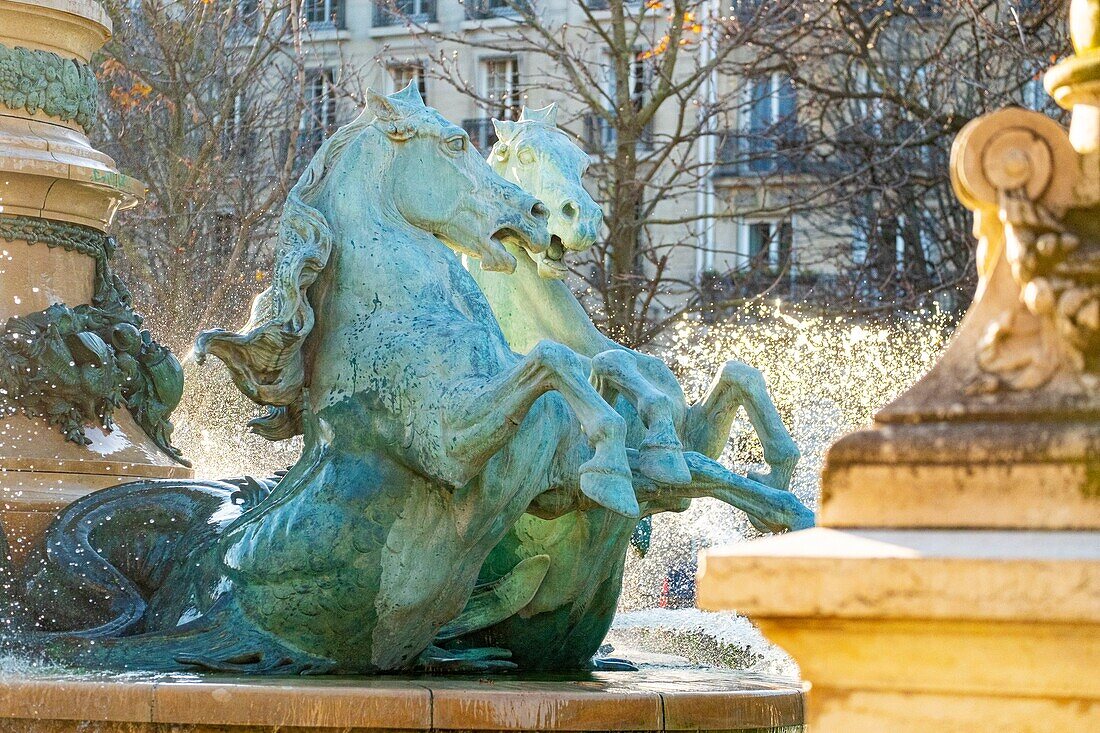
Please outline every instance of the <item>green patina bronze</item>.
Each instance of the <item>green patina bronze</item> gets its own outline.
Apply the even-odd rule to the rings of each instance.
[[[590,160],[556,125],[553,106],[540,110],[525,110],[518,122],[495,122],[498,140],[488,159],[496,172],[537,197],[549,208],[552,243],[546,252],[532,255],[510,243],[507,247],[518,263],[513,275],[473,271],[511,347],[523,354],[542,339],[552,339],[591,359],[592,373],[604,396],[628,422],[628,446],[637,447],[649,475],[699,488],[689,495],[712,495],[744,509],[759,528],[771,531],[812,526],[812,514],[785,492],[800,454],[772,402],[759,371],[731,361],[719,373],[705,398],[690,407],[674,375],[661,360],[621,347],[598,331],[562,279],[567,272],[560,259],[566,251],[585,251],[596,242],[603,214],[581,183]],[[455,644],[490,644],[510,649],[517,664],[532,669],[576,668],[589,665],[611,624],[619,596],[625,559],[636,524],[629,519],[596,509],[547,521],[531,515],[522,516],[482,569],[482,581],[499,579],[523,559],[540,554],[551,558],[547,575],[531,602],[518,613]],[[706,475],[723,471],[714,461],[725,447],[737,409],[744,405],[762,442],[771,474],[751,476],[757,496],[710,493]],[[643,503],[642,515],[686,509],[687,500]],[[682,456],[687,449],[689,476],[684,477]],[[608,660],[595,660],[596,666],[608,666]]]
[[[180,364],[167,348],[156,343],[147,330],[141,329],[142,319],[133,309],[130,292],[110,268],[109,259],[115,247],[113,239],[95,229],[75,224],[22,216],[0,215],[0,239],[58,247],[93,257],[96,263],[93,302],[72,307],[58,303],[41,311],[8,319],[0,333],[0,411],[44,418],[77,444],[90,444],[84,427],[93,424],[111,430],[113,410],[125,404],[138,424],[165,453],[185,465],[189,465],[171,443],[172,425],[168,417],[182,398],[183,374]]]
[[[618,585],[574,580],[553,563],[576,562],[568,573],[614,575],[621,561],[596,557],[585,532],[605,532],[595,544],[615,552],[643,512],[682,507],[690,497],[715,495],[778,527],[803,526],[808,513],[790,494],[734,474],[700,453],[681,451],[675,425],[659,422],[648,402],[621,386],[622,349],[582,356],[556,342],[541,340],[520,357],[511,348],[478,284],[462,266],[456,251],[481,260],[483,268],[512,271],[553,247],[545,205],[498,175],[473,149],[465,132],[427,107],[412,86],[387,98],[370,92],[364,113],[325,142],[289,195],[279,227],[279,256],[270,288],[258,297],[241,332],[204,331],[194,351],[224,360],[241,391],[268,410],[252,427],[273,440],[302,433],[303,454],[284,475],[267,480],[144,482],[113,487],[73,502],[48,530],[43,561],[15,586],[23,590],[11,613],[25,631],[17,637],[46,659],[97,668],[161,670],[211,669],[253,673],[375,673],[412,668],[478,670],[528,664],[509,644],[525,636],[550,657],[563,632],[540,621],[479,644],[479,634],[524,613],[541,593],[564,624],[577,608],[598,637]],[[593,375],[625,393],[614,409],[589,381]],[[554,530],[531,542],[535,518]]]
[[[41,112],[66,122],[74,121],[85,129],[90,127],[95,118],[98,96],[98,84],[91,66],[46,51],[0,45],[0,104],[11,109],[22,109],[32,114]]]

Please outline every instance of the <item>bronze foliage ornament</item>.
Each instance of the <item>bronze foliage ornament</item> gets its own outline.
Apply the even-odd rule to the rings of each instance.
[[[143,318],[133,310],[131,293],[110,268],[109,260],[116,246],[114,239],[90,227],[24,216],[0,215],[0,239],[57,247],[91,256],[97,263],[92,303],[73,307],[59,303],[30,314],[9,318],[0,332],[0,412],[45,419],[75,444],[91,444],[84,428],[93,424],[110,431],[113,426],[113,412],[122,405],[129,409],[138,425],[166,454],[183,465],[190,465],[171,441],[173,426],[168,417],[182,399],[183,371],[174,354],[154,340],[149,331],[141,328]]]
[[[15,109],[23,109],[32,114],[41,112],[66,122],[72,121],[87,129],[95,118],[98,98],[98,84],[91,66],[46,51],[0,45],[0,105]]]

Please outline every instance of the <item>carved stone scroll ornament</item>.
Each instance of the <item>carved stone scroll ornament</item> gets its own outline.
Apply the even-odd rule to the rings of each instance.
[[[113,411],[124,404],[145,433],[168,455],[183,465],[190,465],[171,443],[172,424],[168,418],[182,397],[183,369],[168,349],[155,342],[148,330],[141,329],[142,317],[133,311],[131,293],[109,267],[109,258],[115,247],[113,239],[94,229],[74,224],[20,216],[0,215],[0,239],[64,248],[96,258],[96,274],[92,303],[73,307],[58,303],[41,311],[8,319],[0,332],[0,414],[22,413],[33,418],[42,418],[57,426],[72,443],[90,444],[84,426],[92,424],[111,430]]]
[[[40,111],[65,122],[72,121],[87,129],[95,118],[98,95],[97,81],[91,66],[49,52],[18,47],[13,48],[0,44],[0,105],[34,114]]]
[[[1080,166],[1078,157],[1062,128],[1043,114],[1010,108],[981,118],[968,125],[959,136],[953,152],[953,177],[959,198],[975,212],[975,232],[978,237],[979,299],[989,288],[1016,288],[1019,294],[989,324],[977,344],[977,361],[982,375],[969,387],[973,393],[1038,389],[1060,374],[1092,386],[1100,379],[1100,258],[1096,241],[1075,231],[1073,210],[1088,202],[1076,201]],[[994,276],[1001,266],[1007,267],[1012,281]]]

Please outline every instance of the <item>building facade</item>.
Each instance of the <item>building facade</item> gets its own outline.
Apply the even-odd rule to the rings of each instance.
[[[637,156],[658,158],[649,173],[657,201],[647,211],[649,247],[659,254],[638,265],[640,274],[654,273],[659,256],[661,275],[673,284],[655,299],[656,316],[702,301],[763,291],[794,299],[815,287],[831,288],[838,279],[876,281],[865,289],[885,298],[894,295],[878,281],[901,283],[907,275],[924,284],[944,276],[931,271],[948,258],[938,243],[957,235],[935,230],[923,222],[943,219],[926,189],[946,190],[946,149],[901,160],[897,150],[875,150],[881,138],[895,138],[900,126],[911,125],[922,135],[921,124],[890,113],[877,98],[897,93],[919,96],[933,84],[928,59],[907,60],[905,32],[894,35],[893,82],[899,88],[883,94],[881,76],[841,67],[820,69],[820,74],[847,74],[843,92],[852,98],[845,119],[825,120],[819,109],[808,110],[805,90],[779,69],[755,73],[748,62],[729,64],[742,73],[719,68],[678,103],[661,108],[638,140]],[[316,144],[323,134],[356,112],[350,101],[336,102],[343,79],[355,77],[355,88],[391,92],[415,82],[426,102],[466,129],[477,148],[486,153],[495,141],[491,118],[515,119],[523,105],[540,107],[552,102],[559,105],[559,121],[593,156],[597,165],[608,163],[616,148],[616,128],[577,100],[567,78],[546,69],[547,59],[525,44],[509,47],[506,31],[524,21],[511,0],[306,0],[307,47],[314,100],[307,138]],[[579,0],[537,0],[538,24],[578,39],[577,54],[591,67],[608,67],[592,77],[609,99],[618,85],[627,85],[631,102],[641,107],[654,84],[662,38],[640,31],[635,59],[617,72],[583,30],[610,21],[609,9]],[[905,181],[884,179],[876,195],[861,204],[861,181],[836,165],[841,145],[897,160]],[[684,142],[679,184],[662,186],[663,174],[678,156],[665,154],[683,126],[692,103],[717,108],[706,123],[706,133]],[[722,5],[715,1],[694,6],[699,15],[731,22],[735,13],[752,13],[769,4],[748,0]],[[706,20],[685,15],[685,33],[695,44],[689,65],[698,70],[708,52]],[[921,21],[935,22],[941,5],[934,0],[916,0],[906,7],[919,31]],[[820,193],[834,179],[853,190],[828,198]],[[872,3],[881,12],[897,11],[895,3]],[[785,19],[788,34],[797,32],[798,18]],[[646,9],[661,8],[660,0],[647,0]],[[964,272],[969,262],[946,263]],[[936,108],[937,121],[951,110]],[[625,12],[636,12],[640,4],[627,4]],[[889,202],[909,190],[908,199]],[[804,118],[815,115],[813,130]]]

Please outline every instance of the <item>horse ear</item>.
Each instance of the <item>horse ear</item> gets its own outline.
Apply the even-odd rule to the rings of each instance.
[[[418,85],[415,81],[410,81],[405,88],[391,95],[389,99],[401,101],[416,106],[423,107],[425,104],[419,90]]]
[[[371,89],[367,89],[367,102],[366,109],[380,120],[390,122],[399,120],[402,116],[390,99],[383,95],[378,93]]]
[[[492,123],[498,140],[505,142],[510,142],[515,135],[516,127],[516,122],[505,120],[492,119]]]
[[[521,113],[520,121],[532,121],[545,123],[551,126],[556,126],[556,121],[557,109],[555,104],[551,103],[545,107],[538,109],[532,109],[524,107]]]

